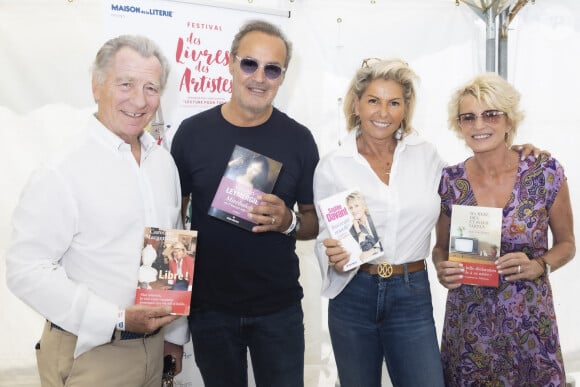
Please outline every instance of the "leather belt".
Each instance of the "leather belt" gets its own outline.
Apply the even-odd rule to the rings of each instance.
[[[115,334],[119,335],[117,338],[121,340],[126,340],[141,339],[153,336],[160,332],[161,328],[158,329],[151,333],[139,333],[127,331],[121,331],[115,330],[113,334],[112,339],[113,341],[115,338]],[[51,322],[51,328],[53,328],[65,332],[69,333],[58,325]]]
[[[399,265],[393,265],[389,263],[372,264],[366,263],[361,265],[358,269],[367,272],[373,275],[378,275],[383,278],[388,278],[394,275],[401,275],[405,273],[405,266],[408,273],[411,273],[426,269],[426,264],[424,259],[422,260],[413,262]]]

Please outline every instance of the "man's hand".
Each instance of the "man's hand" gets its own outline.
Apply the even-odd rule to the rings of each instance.
[[[259,225],[252,228],[252,232],[265,232],[269,231],[282,232],[288,229],[292,221],[292,216],[284,201],[277,196],[272,194],[266,194],[257,198],[260,202],[258,206],[253,206],[248,209],[248,217],[255,222]]]
[[[171,310],[171,306],[161,306],[157,307],[141,305],[133,305],[125,308],[125,325],[127,331],[138,333],[151,333],[155,331],[159,328],[179,318],[180,316],[170,314]]]

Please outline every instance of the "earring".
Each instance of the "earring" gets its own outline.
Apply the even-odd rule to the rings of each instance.
[[[403,135],[403,132],[402,123],[401,126],[395,131],[394,138],[398,141],[402,139]]]

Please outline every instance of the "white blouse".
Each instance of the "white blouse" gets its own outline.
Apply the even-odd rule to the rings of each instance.
[[[440,213],[440,199],[438,191],[442,168],[446,165],[437,152],[434,146],[424,140],[415,132],[407,135],[400,141],[395,149],[389,184],[383,183],[375,173],[365,158],[358,153],[356,142],[358,130],[352,130],[347,136],[340,147],[321,159],[314,174],[314,202],[347,189],[358,187],[364,196],[370,213],[383,246],[385,254],[371,263],[388,262],[392,264],[400,264],[414,262],[428,257],[430,253],[430,235]],[[316,241],[315,251],[318,259],[323,279],[322,286],[322,295],[331,298],[339,294],[353,277],[358,269],[354,269],[347,272],[339,272],[328,265],[328,259],[322,242],[330,236],[320,212],[317,207],[319,222],[319,234]]]

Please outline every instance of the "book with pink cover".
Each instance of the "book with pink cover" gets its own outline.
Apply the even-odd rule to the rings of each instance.
[[[248,218],[247,214],[249,206],[260,205],[257,197],[266,193],[271,193],[281,169],[281,163],[266,156],[236,144],[229,161],[208,212],[211,216],[247,230],[250,230],[257,224]]]
[[[489,207],[457,205],[452,205],[449,250],[449,261],[462,262],[465,270],[463,278],[461,282],[465,284],[493,287],[499,287],[499,276],[494,261],[499,257],[501,243],[502,209]]]
[[[373,222],[371,215],[368,210],[364,196],[357,188],[354,188],[340,192],[318,201],[317,204],[319,212],[327,226],[331,237],[334,239],[339,240],[343,248],[349,252],[350,256],[349,262],[345,265],[343,270],[347,271],[373,260],[384,254],[383,248]]]
[[[135,299],[136,304],[155,306],[168,305],[172,307],[172,314],[179,315],[189,315],[192,285],[194,277],[195,257],[197,238],[197,231],[151,227],[145,227],[144,238]]]

